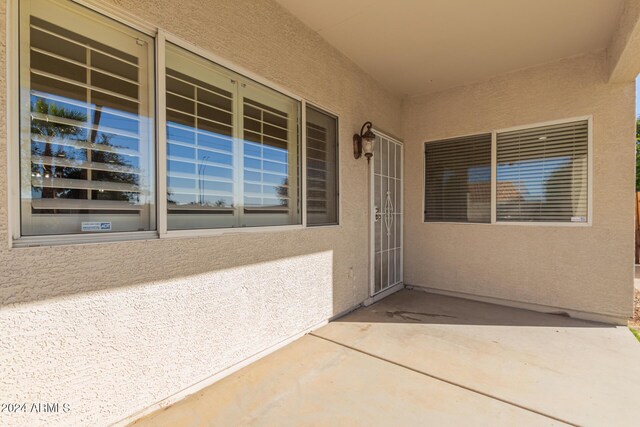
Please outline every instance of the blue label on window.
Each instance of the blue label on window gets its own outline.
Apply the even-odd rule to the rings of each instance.
[[[111,222],[82,222],[81,227],[81,231],[86,232],[107,231],[111,231]]]

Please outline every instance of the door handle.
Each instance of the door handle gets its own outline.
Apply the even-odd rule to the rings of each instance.
[[[374,222],[378,222],[382,217],[382,213],[381,215],[379,208],[377,206],[373,208],[375,209],[374,217]]]

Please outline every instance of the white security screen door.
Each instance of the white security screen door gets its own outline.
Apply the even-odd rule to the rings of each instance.
[[[402,258],[403,247],[402,236],[403,218],[402,189],[403,149],[402,143],[376,131],[376,137],[373,164],[370,169],[371,179],[371,232],[372,248],[371,295],[377,294],[403,281]]]

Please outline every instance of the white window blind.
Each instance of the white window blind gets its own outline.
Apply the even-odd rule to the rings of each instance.
[[[424,218],[426,222],[491,222],[491,134],[483,134],[425,143],[425,195]]]
[[[136,231],[153,229],[155,225],[152,167],[152,125],[150,115],[150,66],[152,39],[75,5],[68,4],[63,8],[44,0],[23,2],[21,36],[30,49],[21,51],[22,122],[30,125],[23,128],[21,144],[22,235],[64,234],[97,231]]]
[[[306,112],[306,174],[307,225],[326,225],[338,223],[338,157],[337,118],[311,107],[307,107]]]
[[[588,136],[589,128],[587,119],[571,122],[498,133],[497,138],[497,221],[542,222],[587,222],[588,208]]]

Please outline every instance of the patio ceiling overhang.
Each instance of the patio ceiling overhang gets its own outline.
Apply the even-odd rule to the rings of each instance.
[[[428,1],[410,0],[325,0],[321,2],[303,2],[295,0],[276,0],[286,9],[301,20],[393,93],[404,96],[417,96],[488,79],[509,72],[595,51],[607,50],[610,82],[632,81],[640,71],[640,2],[632,0],[541,0],[533,2],[528,0],[432,0]]]
[[[608,55],[610,78],[611,83],[628,81],[636,78],[640,71],[640,2],[633,0],[625,1],[624,9],[613,37],[608,49]]]

